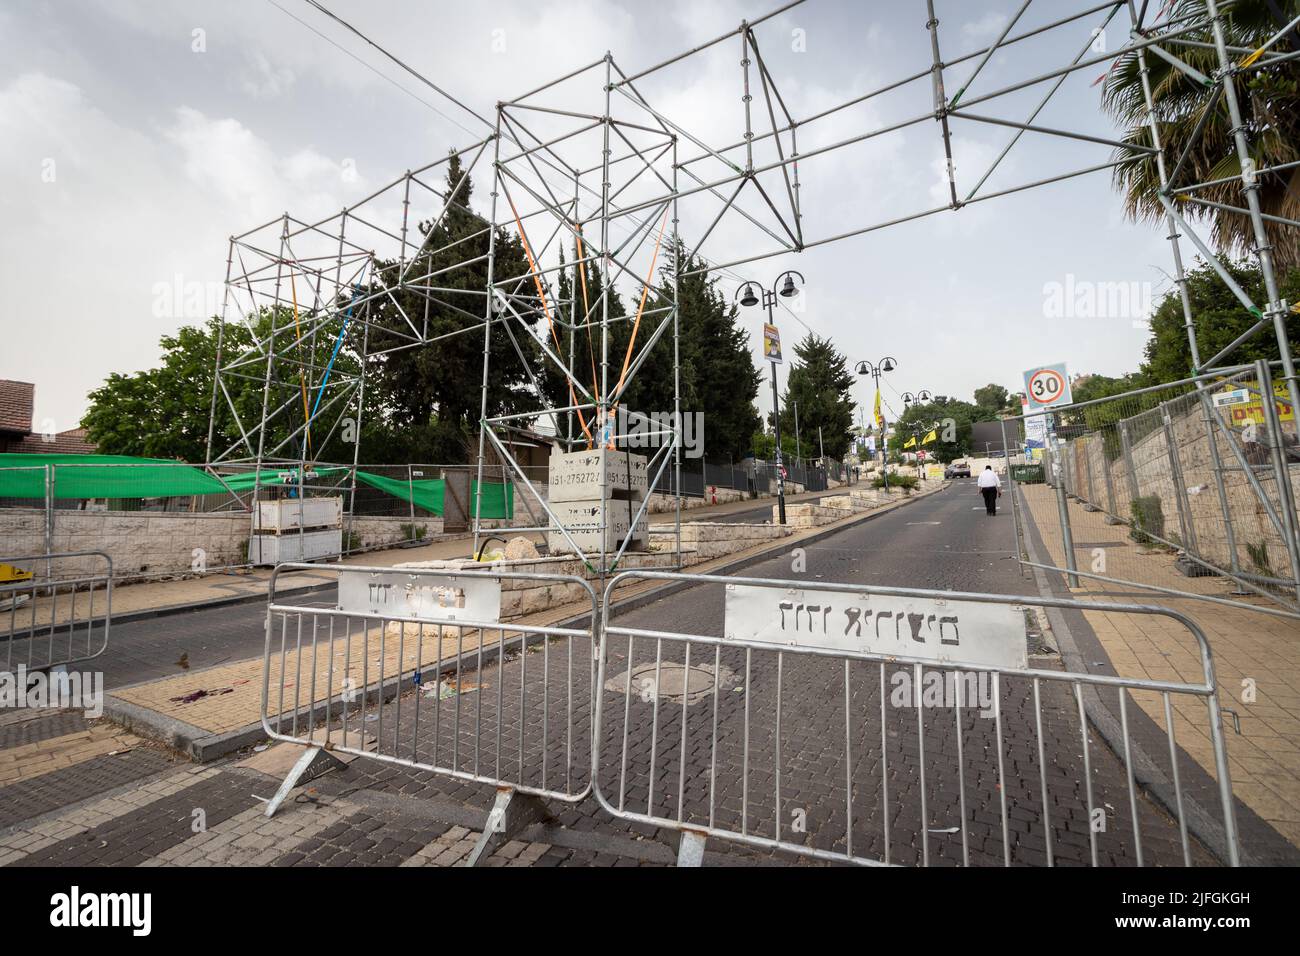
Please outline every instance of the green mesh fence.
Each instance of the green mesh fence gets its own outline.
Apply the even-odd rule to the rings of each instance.
[[[197,467],[174,461],[113,455],[0,454],[0,499],[45,499],[47,476],[51,476],[54,499],[116,499],[176,497],[250,491],[256,486],[293,486],[298,484],[297,470],[291,468],[225,476],[221,480]],[[400,480],[358,470],[356,480],[438,516],[444,513],[445,481],[441,479]],[[513,487],[507,484],[484,482],[481,516],[487,520],[513,517]],[[315,467],[305,476],[310,482],[346,475],[348,468],[341,466]],[[472,494],[477,494],[478,484],[474,481]]]

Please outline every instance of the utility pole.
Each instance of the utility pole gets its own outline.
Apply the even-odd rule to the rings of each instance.
[[[777,366],[776,361],[770,362],[775,446],[775,457],[777,472],[778,507],[779,521],[780,525],[786,525],[786,513],[784,491],[784,470],[782,462],[779,404],[777,377]],[[772,312],[769,305],[769,317]]]
[[[798,403],[796,399],[793,403],[794,416],[796,432],[796,466],[800,465],[801,461],[801,446],[798,409]]]
[[[747,307],[763,304],[767,308],[769,326],[775,331],[773,308],[778,296],[788,298],[797,294],[798,290],[794,280],[796,275],[801,283],[806,280],[798,271],[790,270],[777,277],[771,290],[759,287],[754,282],[747,282],[737,290],[736,295],[740,305]],[[784,492],[784,472],[781,443],[779,401],[777,379],[777,363],[779,359],[779,343],[775,355],[770,357],[774,431],[776,447],[775,454],[777,473],[778,516],[780,525],[786,525],[786,512]],[[775,289],[778,284],[782,284],[780,290]],[[797,428],[797,414],[796,410],[796,432]]]

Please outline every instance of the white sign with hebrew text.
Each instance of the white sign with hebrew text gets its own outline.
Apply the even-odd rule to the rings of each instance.
[[[863,592],[812,590],[743,585],[726,585],[724,636],[728,640],[924,659],[940,663],[957,663],[998,668],[1023,668],[1027,666],[1026,624],[1022,605],[875,595]]]
[[[339,609],[353,613],[441,622],[472,621],[488,624],[500,621],[501,585],[499,578],[475,573],[451,576],[420,574],[398,571],[374,572],[341,568],[339,576]]]

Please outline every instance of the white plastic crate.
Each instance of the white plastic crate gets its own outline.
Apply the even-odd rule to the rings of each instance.
[[[258,502],[259,531],[266,532],[294,530],[300,528],[332,528],[341,527],[342,513],[342,496],[331,496]]]
[[[309,561],[321,558],[338,556],[342,550],[342,532],[341,528],[286,534],[255,534],[250,536],[249,561],[256,566],[266,566],[284,563]]]

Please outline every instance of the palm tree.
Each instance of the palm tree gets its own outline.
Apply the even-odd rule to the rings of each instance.
[[[1217,84],[1207,87],[1149,50],[1145,57],[1167,173],[1171,174],[1199,125],[1205,123],[1171,189],[1241,175],[1225,98],[1214,95]],[[1253,162],[1257,170],[1300,160],[1300,58],[1243,71],[1237,78],[1237,91]],[[1255,51],[1300,13],[1300,0],[1238,0],[1223,4],[1225,41],[1238,64],[1250,56],[1233,49]],[[1211,240],[1224,254],[1235,255],[1254,250],[1254,236],[1249,216],[1198,204],[1191,197],[1245,209],[1246,203],[1238,178],[1176,197],[1186,214],[1196,213],[1212,224]],[[1122,141],[1150,148],[1151,144],[1137,51],[1132,51],[1117,59],[1104,84],[1103,105],[1125,130]],[[1123,151],[1116,154],[1115,185],[1124,193],[1127,213],[1137,221],[1159,221],[1166,213],[1159,199],[1160,183],[1154,154]],[[1207,77],[1215,77],[1220,68],[1204,0],[1171,0],[1165,21],[1204,22],[1205,27],[1166,42],[1164,48]],[[1300,166],[1260,176],[1258,197],[1264,214],[1300,221]],[[1300,266],[1300,228],[1266,220],[1265,227],[1281,275]],[[1268,49],[1263,58],[1300,51],[1295,29]]]

